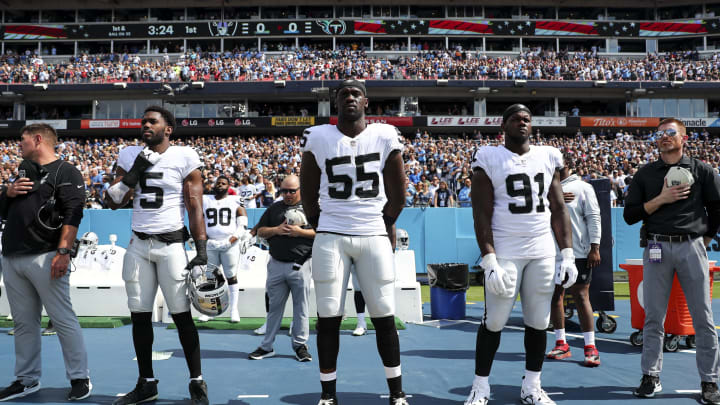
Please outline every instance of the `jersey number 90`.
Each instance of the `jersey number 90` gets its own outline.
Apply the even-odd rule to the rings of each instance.
[[[332,159],[326,159],[325,168],[329,183],[342,183],[342,188],[332,186],[328,188],[328,195],[334,199],[347,199],[353,194],[353,180],[349,175],[343,174],[334,174],[334,167],[340,165],[348,165],[352,163],[351,155],[337,157]],[[354,194],[360,198],[370,198],[377,197],[379,193],[379,174],[376,172],[369,173],[365,171],[365,163],[380,161],[380,154],[376,152],[355,157],[356,181],[372,181],[372,185],[369,189],[359,186],[354,189]]]

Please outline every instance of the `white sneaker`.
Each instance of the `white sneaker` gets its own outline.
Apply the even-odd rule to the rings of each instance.
[[[359,326],[352,332],[353,337],[354,336],[362,336],[366,334],[367,333],[367,329],[365,327]]]
[[[207,322],[213,318],[203,314],[198,317],[198,322]]]
[[[473,384],[471,392],[463,405],[487,405],[489,400],[490,394],[490,389],[489,384]]]
[[[262,326],[254,330],[254,333],[257,335],[264,335],[266,332],[267,325],[265,322]]]
[[[533,386],[529,384],[523,384],[521,391],[521,401],[523,404],[532,405],[536,404],[545,405],[555,405],[556,403],[550,399],[546,392],[541,388],[540,384],[535,385]]]

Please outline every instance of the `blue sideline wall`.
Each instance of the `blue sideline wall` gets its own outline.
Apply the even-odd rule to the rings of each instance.
[[[410,236],[410,248],[416,252],[416,273],[426,273],[426,265],[430,263],[440,263],[455,262],[466,263],[473,267],[480,255],[475,239],[471,208],[431,208],[425,209],[405,208],[398,220],[398,227],[407,230]],[[84,217],[79,230],[79,234],[90,230],[98,234],[101,244],[107,244],[109,235],[114,233],[118,235],[118,244],[126,247],[131,236],[130,226],[132,214],[132,210],[85,210]],[[642,250],[639,246],[639,224],[632,226],[625,224],[622,215],[622,208],[612,208],[612,234],[615,242],[613,246],[613,270],[620,271],[617,263],[622,263],[627,259],[642,258]],[[716,236],[708,253],[710,260],[720,260],[720,237]],[[254,225],[261,216],[264,209],[248,209],[249,225]]]

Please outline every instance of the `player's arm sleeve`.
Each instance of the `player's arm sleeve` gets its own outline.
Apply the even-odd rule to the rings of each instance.
[[[385,149],[385,157],[387,157],[395,151],[403,152],[404,150],[403,138],[399,130],[394,126],[388,124],[388,137]]]
[[[316,141],[313,132],[313,127],[304,130],[301,137],[300,146],[301,154],[307,152],[314,153],[314,149],[316,146]]]
[[[491,176],[491,168],[488,161],[486,151],[487,151],[486,147],[482,147],[478,149],[474,153],[471,164],[471,168],[473,172],[480,170],[484,171],[486,176],[489,177]]]
[[[200,169],[203,165],[198,154],[194,149],[188,148],[185,158],[185,165],[183,169],[182,176],[183,178],[187,178],[193,170]]]
[[[85,186],[82,175],[75,167],[69,165],[64,168],[64,171],[58,180],[59,187],[57,187],[58,199],[61,204],[61,210],[64,216],[63,221],[63,225],[71,225],[78,228],[83,216],[83,210],[85,203]]]
[[[590,187],[585,187],[584,195],[585,193],[584,215],[585,221],[587,225],[589,240],[591,244],[600,244],[601,238],[601,214],[599,204],[594,190],[591,185]]]
[[[625,221],[628,225],[632,225],[642,220],[646,219],[648,215],[644,208],[643,194],[644,195],[642,182],[638,181],[638,177],[644,176],[640,170],[634,178],[628,188],[627,196],[625,198],[625,206],[623,212],[623,216]]]
[[[556,148],[552,147],[551,152],[551,161],[554,165],[553,169],[555,170],[559,170],[563,168],[564,166],[563,157],[561,151]]]

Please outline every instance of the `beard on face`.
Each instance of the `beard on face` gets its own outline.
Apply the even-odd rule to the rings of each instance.
[[[149,146],[156,146],[162,143],[163,141],[164,135],[161,133],[159,134],[153,131],[151,131],[152,135],[147,135],[143,132],[143,139],[145,143]]]

